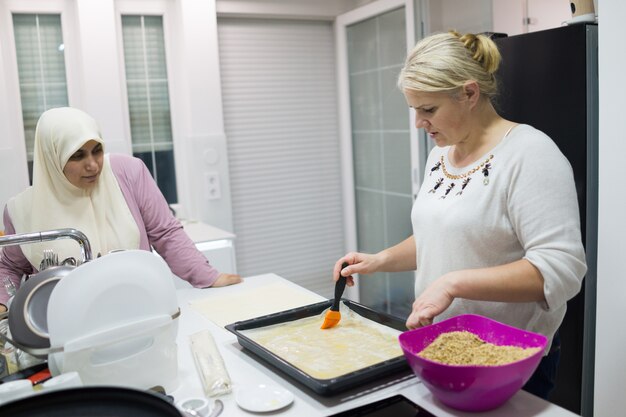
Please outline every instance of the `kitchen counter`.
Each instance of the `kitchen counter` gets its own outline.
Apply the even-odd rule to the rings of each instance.
[[[204,330],[210,331],[222,356],[233,383],[233,393],[219,397],[224,404],[223,416],[250,416],[259,414],[246,411],[239,407],[235,400],[234,392],[244,386],[265,383],[279,386],[291,391],[295,397],[294,403],[284,409],[262,414],[267,415],[279,415],[287,417],[318,416],[327,416],[380,400],[400,393],[436,416],[477,416],[477,413],[465,413],[448,408],[434,399],[426,387],[409,371],[329,397],[320,396],[287,376],[275,371],[259,358],[245,350],[238,344],[236,336],[207,318],[190,306],[190,301],[235,296],[240,293],[275,284],[287,285],[295,291],[305,292],[313,300],[324,301],[325,299],[274,274],[265,274],[246,278],[243,283],[229,287],[205,289],[178,289],[177,293],[181,314],[177,341],[179,362],[179,387],[171,393],[177,401],[192,397],[204,397],[201,381],[197,373],[188,341],[189,335]],[[576,415],[558,406],[543,400],[524,391],[520,391],[501,407],[490,412],[480,412],[481,416],[503,417],[518,416],[572,416]],[[232,307],[246,310],[246,305]],[[264,299],[258,299],[258,303],[269,302]]]

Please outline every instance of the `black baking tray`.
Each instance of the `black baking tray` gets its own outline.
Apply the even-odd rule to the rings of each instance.
[[[332,305],[332,300],[313,304],[230,324],[224,327],[236,335],[240,345],[320,395],[327,396],[333,395],[395,373],[409,369],[408,364],[403,355],[332,379],[318,379],[311,376],[244,335],[241,331],[259,328],[300,319],[320,314]],[[365,306],[350,300],[342,299],[342,301],[348,308],[361,316],[397,330],[406,331],[405,320],[401,318],[373,310]]]

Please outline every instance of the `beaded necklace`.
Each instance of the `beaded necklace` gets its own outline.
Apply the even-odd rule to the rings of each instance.
[[[475,167],[468,171],[462,174],[452,174],[447,171],[444,160],[443,154],[440,159],[442,171],[445,176],[449,179],[456,180],[463,179],[470,176],[476,172],[481,169],[487,168],[487,172],[490,167],[489,161],[494,158],[493,154],[490,154],[485,160]],[[488,183],[488,176],[485,176],[485,179]]]
[[[491,168],[491,161],[494,157],[494,154],[489,154],[489,156],[479,164],[467,171],[461,174],[453,174],[448,171],[445,164],[445,160],[443,155],[441,155],[440,159],[430,170],[429,176],[440,169],[443,174],[447,179],[455,181],[458,180],[462,180],[461,189],[456,195],[461,195],[463,191],[467,186],[471,180],[471,176],[475,173],[480,170],[483,175],[483,183],[485,186],[489,184],[489,172]],[[439,188],[443,185],[444,179],[442,176],[435,183],[429,193],[436,193]],[[451,182],[444,193],[440,198],[444,200],[456,185],[456,182]],[[510,132],[516,125],[509,127],[503,138],[507,137]]]

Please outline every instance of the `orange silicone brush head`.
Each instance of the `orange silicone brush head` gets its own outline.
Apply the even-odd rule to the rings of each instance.
[[[339,311],[337,311],[329,310],[326,314],[324,321],[321,327],[321,329],[327,329],[333,327],[338,324],[341,318],[341,315]]]
[[[335,285],[335,291],[333,303],[326,315],[323,323],[320,329],[326,329],[331,328],[337,325],[341,318],[339,304],[346,285],[346,277],[340,275]],[[348,266],[347,262],[342,265],[342,269]]]

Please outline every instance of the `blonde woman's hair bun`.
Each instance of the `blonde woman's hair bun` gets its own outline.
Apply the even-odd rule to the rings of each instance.
[[[501,56],[495,43],[488,36],[481,34],[476,34],[468,33],[462,35],[455,31],[450,31],[450,33],[457,37],[471,53],[473,59],[480,63],[483,68],[490,74],[494,74],[498,68],[501,60]]]
[[[424,92],[446,92],[454,95],[461,90],[468,81],[473,81],[478,84],[482,96],[492,101],[496,96],[498,88],[495,74],[501,61],[501,57],[496,44],[486,35],[475,35],[471,34],[461,35],[454,31],[432,34],[419,41],[408,55],[398,77],[398,87],[403,91],[408,90]]]

